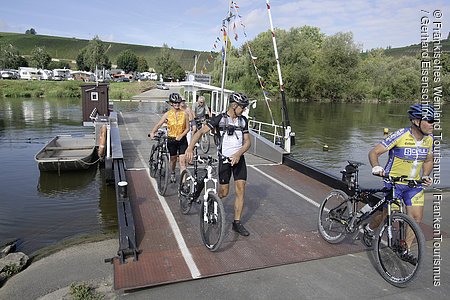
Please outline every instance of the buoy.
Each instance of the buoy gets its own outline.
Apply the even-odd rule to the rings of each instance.
[[[389,132],[389,128],[384,128],[383,133],[384,131],[384,133],[386,136]]]
[[[328,145],[326,143],[323,147],[323,151],[328,151],[329,149]]]
[[[106,138],[107,128],[106,124],[101,127],[99,138],[98,155],[98,157],[103,158],[105,153]]]

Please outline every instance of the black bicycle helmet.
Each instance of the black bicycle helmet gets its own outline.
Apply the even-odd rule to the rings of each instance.
[[[433,105],[417,104],[415,104],[411,106],[407,112],[410,119],[411,120],[416,119],[428,121],[433,121],[435,116],[435,111]]]
[[[181,103],[182,99],[182,97],[177,93],[171,93],[169,96],[169,102],[176,103]]]
[[[231,94],[230,94],[228,98],[229,103],[235,102],[239,105],[245,107],[247,107],[249,104],[249,99],[244,94],[235,92]]]

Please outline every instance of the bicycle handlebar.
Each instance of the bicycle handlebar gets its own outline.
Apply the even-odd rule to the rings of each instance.
[[[394,184],[398,182],[407,182],[408,186],[410,187],[414,187],[420,184],[426,183],[424,182],[426,181],[422,179],[418,180],[407,179],[407,176],[405,175],[397,177],[389,176],[383,176],[376,174],[372,174],[375,176],[382,177],[382,178],[387,180],[390,183]]]

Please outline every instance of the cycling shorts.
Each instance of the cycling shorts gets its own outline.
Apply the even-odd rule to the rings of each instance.
[[[395,195],[396,198],[402,199],[406,206],[424,206],[424,191],[422,186],[410,188],[408,185],[401,184],[397,184],[396,186]],[[391,185],[389,184],[385,184],[386,187],[390,189]]]
[[[169,137],[168,140],[167,145],[170,155],[171,156],[184,155],[185,152],[188,146],[188,144],[186,136],[185,136],[179,141],[178,141],[174,138]]]
[[[224,164],[223,159],[219,159],[219,183],[222,184],[229,184],[232,173],[235,181],[238,180],[246,180],[247,178],[247,169],[245,159],[242,155],[239,161],[236,165],[231,166],[231,163],[227,162],[225,163]]]

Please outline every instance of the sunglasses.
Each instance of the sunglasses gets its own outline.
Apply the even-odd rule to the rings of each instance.
[[[434,124],[435,122],[434,118],[433,120],[427,120],[425,121],[429,124]]]

